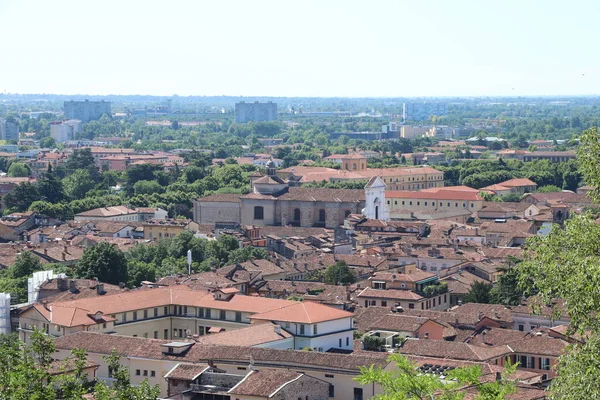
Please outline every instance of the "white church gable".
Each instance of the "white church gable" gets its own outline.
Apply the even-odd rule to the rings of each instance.
[[[386,185],[380,177],[374,176],[369,181],[365,187],[365,207],[363,210],[363,215],[370,219],[376,219],[385,221],[389,220],[389,212],[386,201],[385,193]]]

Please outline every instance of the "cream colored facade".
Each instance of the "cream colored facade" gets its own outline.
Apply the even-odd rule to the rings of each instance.
[[[19,334],[19,338],[25,343],[29,343],[31,334],[36,330],[44,332],[53,337],[58,337],[73,334],[82,331],[105,333],[114,333],[114,321],[102,322],[97,324],[84,326],[83,325],[67,327],[63,325],[52,323],[33,306],[19,316],[19,324],[17,330]]]
[[[143,225],[144,231],[144,239],[152,239],[171,238],[176,236],[184,230],[195,232],[199,229],[199,225],[195,221],[190,221],[187,225],[163,223],[164,224],[156,223],[146,223]]]
[[[426,135],[431,128],[432,127],[426,126],[416,126],[402,125],[401,128],[400,135],[402,138],[411,139],[417,136],[421,136]]]
[[[408,211],[438,211],[465,210],[472,212],[480,210],[483,206],[484,200],[476,195],[468,194],[462,197],[458,196],[454,193],[447,195],[443,193],[426,193],[426,192],[421,195],[417,192],[405,193],[393,193],[387,192],[386,195],[388,208],[392,216],[396,213],[405,213]]]
[[[299,363],[287,363],[276,361],[269,361],[268,368],[280,368],[293,370],[321,380],[334,386],[334,395],[329,399],[338,400],[354,399],[355,389],[362,389],[362,399],[367,400],[378,394],[383,393],[378,385],[361,385],[353,379],[359,375],[359,370],[344,369],[328,366],[319,366],[303,365]],[[132,384],[137,385],[147,379],[150,385],[159,385],[161,392],[161,396],[167,396],[168,384],[164,377],[168,372],[180,363],[186,364],[201,363],[203,360],[189,360],[184,357],[180,360],[156,359],[136,356],[132,357],[125,356],[119,361],[129,370]],[[247,360],[213,360],[213,366],[230,374],[238,374],[248,372],[251,367]],[[88,351],[88,358],[100,365],[96,373],[97,380],[108,382],[114,381],[109,375],[108,367],[104,358],[107,354]],[[58,348],[55,357],[59,359],[64,359],[70,356],[70,350]],[[260,362],[255,362],[254,367],[260,369]],[[373,358],[373,363],[378,359]]]
[[[423,167],[419,168],[395,168],[381,169],[378,174],[387,186],[387,190],[408,190],[410,191],[422,189],[437,188],[444,187],[444,176],[443,172],[427,167]]]

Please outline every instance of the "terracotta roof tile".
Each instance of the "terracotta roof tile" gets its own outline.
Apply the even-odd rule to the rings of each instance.
[[[278,369],[262,369],[252,371],[237,385],[227,393],[242,396],[251,396],[256,397],[269,398],[276,393],[287,384],[297,379],[301,378],[304,374],[293,371]]]
[[[360,298],[375,298],[384,299],[407,300],[418,301],[424,298],[423,297],[409,290],[389,289],[384,290],[380,289],[375,289],[368,287],[363,290],[357,297]]]
[[[111,335],[89,332],[80,332],[56,338],[55,343],[58,349],[86,348],[88,353],[109,354],[115,349],[124,356],[154,359],[161,359],[193,363],[203,363],[210,360],[215,362],[250,363],[250,358],[258,366],[275,362],[283,367],[300,368],[304,365],[314,367],[326,367],[349,371],[357,371],[361,366],[372,365],[384,367],[388,364],[387,359],[388,353],[373,353],[356,355],[352,354],[347,355],[291,350],[284,350],[253,347],[228,346],[218,345],[192,346],[190,350],[183,355],[171,355],[163,353],[161,345],[171,342],[168,340],[150,339]]]
[[[254,324],[248,327],[232,330],[216,334],[201,336],[198,340],[199,343],[205,345],[229,345],[234,343],[238,346],[243,346],[252,347],[291,338],[292,335],[280,327],[278,333],[276,330],[276,325],[271,323]]]
[[[208,364],[179,364],[175,367],[165,375],[165,378],[188,381],[192,381],[196,378],[209,367]]]
[[[257,314],[251,316],[251,320],[260,320],[279,321],[312,324],[327,321],[352,317],[352,313],[317,303],[308,301],[302,302],[290,302],[291,304],[287,306]]]

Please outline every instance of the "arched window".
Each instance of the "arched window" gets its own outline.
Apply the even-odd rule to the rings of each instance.
[[[353,170],[356,170],[357,168],[357,164],[355,163],[353,163]]]
[[[300,209],[296,208],[295,210],[294,208],[293,220],[296,221],[300,221],[301,219],[301,213]]]
[[[264,218],[264,207],[262,206],[255,206],[254,209],[254,219],[259,220],[263,220]]]
[[[320,209],[319,212],[319,222],[325,222],[326,218],[326,214],[325,209]]]

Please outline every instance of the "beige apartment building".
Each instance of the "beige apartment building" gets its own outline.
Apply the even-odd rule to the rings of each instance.
[[[439,211],[466,210],[470,212],[475,212],[479,210],[483,207],[484,200],[475,189],[465,190],[456,190],[449,188],[440,188],[439,190],[409,191],[404,191],[390,190],[386,191],[386,199],[390,215],[401,214],[411,211]]]
[[[326,167],[309,167],[297,166],[279,170],[276,172],[278,177],[282,179],[287,179],[301,184],[309,182],[320,182],[324,181],[335,183],[349,181],[367,181],[375,176],[379,176],[386,184],[388,190],[417,190],[431,188],[438,188],[444,186],[444,177],[443,172],[430,167],[398,168],[375,168],[353,169],[354,164],[351,164],[348,171],[346,168],[340,170]]]
[[[351,313],[318,303],[293,301],[242,295],[236,288],[223,288],[212,292],[191,290],[185,285],[171,287],[145,289],[49,304],[37,303],[23,310],[19,316],[19,336],[26,343],[35,328],[55,337],[65,336],[81,331],[89,331],[164,340],[180,340],[249,327],[257,324],[274,323],[289,335],[294,339],[275,343],[271,345],[287,348],[310,348],[316,351],[326,351],[332,348],[352,350],[353,318]]]
[[[215,345],[207,346],[192,342],[178,342],[99,334],[90,332],[80,332],[75,334],[57,338],[55,342],[57,350],[56,359],[63,359],[70,356],[70,350],[77,348],[86,348],[90,359],[100,366],[97,371],[97,380],[108,382],[113,380],[103,358],[117,348],[122,356],[121,363],[130,370],[132,384],[138,384],[147,378],[150,385],[159,384],[162,397],[168,394],[168,383],[165,377],[179,365],[211,366],[229,374],[244,374],[254,369],[274,368],[294,371],[331,384],[328,398],[336,400],[345,400],[349,399],[366,400],[381,392],[380,387],[373,385],[362,385],[353,380],[360,372],[360,366],[374,365],[384,368],[393,368],[386,360],[389,353],[340,354],[237,346],[233,343],[229,345]],[[232,400],[243,397],[230,396]]]
[[[445,310],[449,308],[449,293],[446,291],[435,292],[429,295],[426,294],[426,286],[438,287],[438,279],[437,275],[419,269],[414,265],[407,265],[399,268],[400,272],[376,272],[369,279],[370,285],[361,291],[357,296],[357,301],[360,306],[367,307],[377,306],[395,308],[400,307],[407,310]]]

